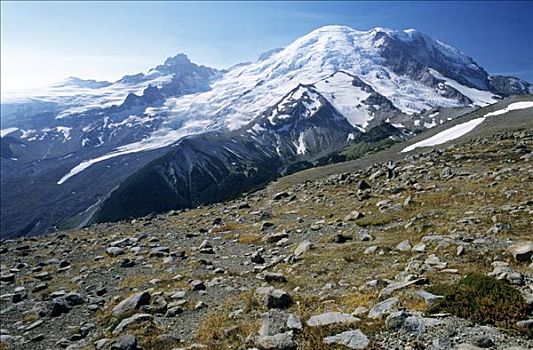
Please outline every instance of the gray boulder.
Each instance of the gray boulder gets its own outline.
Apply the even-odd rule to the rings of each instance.
[[[264,350],[297,350],[297,344],[294,338],[294,335],[292,331],[287,331],[289,332],[280,333],[270,336],[259,336],[256,341],[256,345],[259,349]]]
[[[153,320],[153,316],[149,314],[144,314],[140,313],[138,314],[134,314],[133,316],[123,319],[115,328],[112,333],[114,335],[118,335],[124,332],[125,329],[134,324],[139,324],[144,322],[151,321]]]
[[[358,329],[354,330],[347,331],[331,336],[327,337],[323,340],[325,344],[332,344],[343,345],[350,349],[365,349],[369,345],[369,341],[365,334]]]
[[[517,262],[530,262],[532,258],[533,254],[533,241],[526,241],[524,242],[520,242],[515,244],[509,248],[509,251],[513,256]]]
[[[116,317],[122,317],[126,315],[130,314],[141,307],[141,306],[146,305],[150,302],[151,297],[150,292],[144,291],[135,294],[125,299],[115,306],[112,310],[112,315]]]
[[[373,319],[377,319],[382,317],[387,314],[391,313],[399,302],[398,298],[393,297],[383,301],[373,306],[370,310],[368,314],[368,317]]]
[[[124,335],[120,337],[111,345],[110,349],[113,350],[136,350],[137,348],[137,339],[135,336],[131,335]]]
[[[359,319],[350,314],[343,313],[337,312],[328,312],[313,316],[305,323],[311,327],[324,326],[328,325],[341,324],[353,323],[354,322],[359,321]]]

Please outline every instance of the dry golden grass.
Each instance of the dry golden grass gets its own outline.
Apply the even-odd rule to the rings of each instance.
[[[233,222],[229,222],[220,226],[215,227],[210,231],[213,233],[218,233],[232,231],[236,231],[240,230],[244,228],[244,225]]]
[[[245,244],[256,244],[260,242],[261,242],[262,237],[263,236],[257,233],[241,233],[238,239],[240,243]]]

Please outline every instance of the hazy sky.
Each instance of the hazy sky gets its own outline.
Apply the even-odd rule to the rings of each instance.
[[[360,30],[367,30],[377,26],[395,29],[416,28],[469,54],[490,73],[510,74],[533,81],[533,2],[263,2],[196,3],[187,2],[11,2],[1,1],[1,85],[3,91],[39,86],[73,76],[103,80],[115,80],[124,75],[145,71],[179,52],[186,53],[192,61],[222,69],[243,61],[254,61],[259,54],[272,48],[285,46],[295,39],[323,25],[334,24],[347,25]]]

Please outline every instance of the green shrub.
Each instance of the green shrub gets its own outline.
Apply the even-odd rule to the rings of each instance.
[[[458,281],[456,285],[448,285],[444,284],[432,286],[429,290],[432,293],[445,296],[443,300],[435,304],[428,309],[428,313],[447,312],[460,317],[469,319],[477,323],[484,324],[491,324],[511,328],[515,326],[516,322],[524,318],[527,313],[527,306],[526,302],[518,290],[504,282],[491,277],[476,273],[473,273]]]

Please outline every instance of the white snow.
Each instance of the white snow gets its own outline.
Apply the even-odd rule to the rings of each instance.
[[[471,120],[467,122],[456,125],[433,136],[425,140],[418,142],[403,149],[400,153],[408,152],[416,148],[423,147],[438,145],[446,142],[452,140],[456,139],[471,131],[478,125],[486,119],[484,117]]]
[[[489,91],[485,91],[465,86],[451,79],[446,77],[437,71],[433,69],[429,69],[429,71],[436,79],[444,80],[446,85],[448,85],[457,90],[462,94],[468,98],[473,101],[474,105],[482,106],[486,106],[494,103],[498,101],[497,96],[493,94]]]
[[[370,93],[365,91],[358,87],[352,85],[353,77],[344,72],[339,72],[314,84],[317,89],[353,126],[358,127],[366,128],[369,122],[373,117],[361,102],[370,96]]]
[[[433,119],[431,122],[424,122],[424,127],[429,129],[430,128],[434,127],[435,125],[436,127],[436,123]]]
[[[405,128],[405,126],[403,124],[399,123],[392,123],[390,124],[396,128]]]
[[[70,139],[70,133],[72,129],[72,128],[61,126],[56,127],[55,128],[58,132],[62,133],[64,138],[63,142],[68,141],[66,140]]]
[[[459,138],[472,130],[488,117],[505,114],[510,111],[529,108],[533,108],[533,101],[524,101],[509,104],[507,107],[496,111],[487,113],[483,117],[470,120],[470,121],[456,125],[433,136],[425,140],[418,142],[403,149],[401,153],[407,152],[419,147],[424,147],[437,145]]]
[[[163,118],[162,127],[144,140],[120,147],[111,153],[82,162],[58,182],[62,183],[94,163],[124,154],[162,147],[176,142],[184,136],[209,130],[225,129],[234,130],[247,124],[281,99],[300,84],[315,84],[317,90],[354,126],[365,128],[373,117],[364,105],[358,103],[370,94],[352,85],[350,75],[356,76],[390,101],[404,113],[413,114],[439,106],[446,107],[460,107],[460,102],[443,96],[433,88],[405,76],[401,76],[386,68],[380,53],[382,40],[376,40],[376,35],[383,32],[405,41],[412,41],[422,35],[415,30],[397,31],[379,28],[367,31],[360,31],[344,26],[327,26],[318,29],[296,40],[286,47],[255,63],[235,66],[211,82],[209,91],[169,98],[160,106],[146,108],[145,115]],[[116,82],[102,88],[83,88],[61,85],[49,87],[43,90],[9,95],[2,93],[2,102],[26,102],[33,100],[60,104],[62,112],[56,118],[71,117],[73,113],[120,104],[129,93],[141,94],[148,85],[162,86],[173,78],[173,74],[165,74],[152,69],[141,83]],[[455,62],[466,65],[473,65],[471,59],[455,49],[430,38],[423,37],[426,44],[444,54]],[[306,103],[310,116],[319,106],[319,99],[310,98]],[[130,116],[124,124],[149,122],[149,118]],[[461,87],[471,95],[479,94],[479,90]],[[272,122],[284,118],[284,115],[273,115]],[[448,79],[446,83],[453,87],[454,82]]]
[[[42,88],[2,93],[2,104],[13,103],[26,103],[34,100],[42,102],[56,103],[63,106],[61,113],[57,115],[56,119],[61,119],[69,116],[75,113],[83,112],[95,108],[103,108],[121,104],[129,93],[134,93],[139,95],[150,85],[159,87],[168,82],[172,79],[173,74],[167,75],[159,75],[136,84],[127,84],[120,82],[116,82],[108,86],[100,88],[91,88],[68,85],[57,85],[57,84]]]
[[[494,116],[504,114],[510,111],[529,108],[533,107],[533,101],[524,101],[522,102],[518,102],[509,104],[506,108],[502,109],[492,112],[487,113],[485,116],[486,117]]]
[[[10,128],[2,129],[0,131],[0,137],[3,137],[20,129],[13,127]]]
[[[353,124],[364,125],[371,117],[364,108],[358,109],[356,99],[363,99],[369,94],[351,85],[343,86],[343,83],[350,81],[347,76],[336,72],[342,71],[358,77],[379,93],[391,100],[394,105],[405,113],[412,114],[438,106],[455,107],[461,105],[458,101],[443,97],[434,89],[404,76],[400,76],[384,67],[384,60],[380,55],[379,41],[374,40],[376,34],[381,31],[400,34],[401,32],[379,29],[367,31],[358,31],[344,26],[327,26],[316,30],[296,40],[285,48],[262,61],[234,68],[212,83],[210,91],[168,99],[164,105],[159,108],[159,113],[168,113],[170,119],[181,120],[185,118],[214,120],[213,127],[227,127],[233,130],[246,124],[265,110],[265,106],[271,106],[299,84],[316,84],[317,89]],[[450,55],[459,55],[453,49]],[[442,50],[449,50],[434,43]]]
[[[296,148],[296,153],[302,155],[306,153],[306,145],[304,139],[304,132],[300,133],[297,144],[295,144]]]

